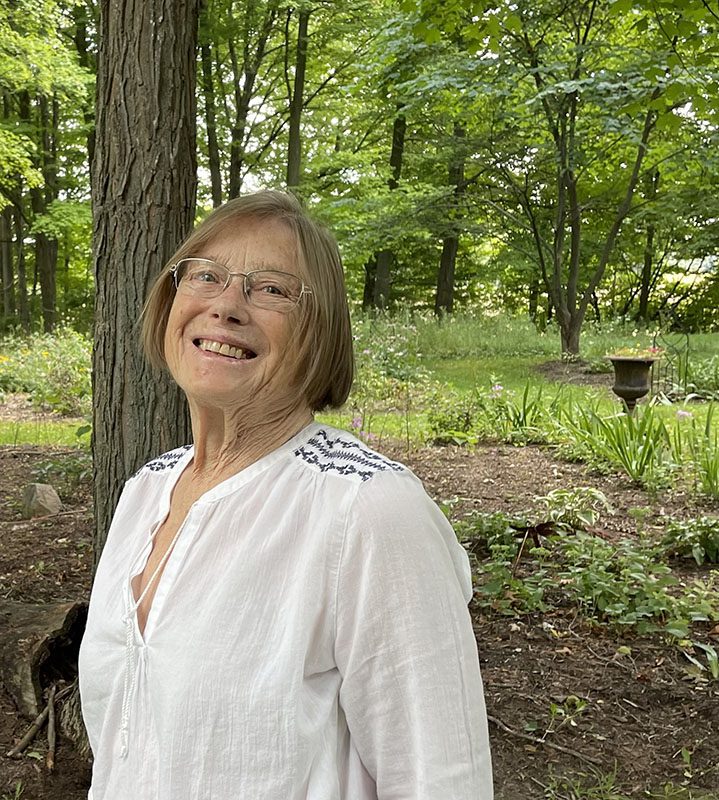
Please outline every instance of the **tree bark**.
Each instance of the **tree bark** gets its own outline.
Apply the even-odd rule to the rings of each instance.
[[[27,289],[27,279],[25,265],[25,253],[23,244],[24,238],[24,226],[22,209],[17,206],[13,206],[13,212],[14,222],[16,255],[15,260],[16,264],[17,284],[17,297],[18,311],[22,328],[25,332],[29,332],[31,327],[29,305]]]
[[[368,258],[364,266],[364,272],[365,274],[364,281],[362,307],[364,312],[373,307],[374,289],[377,263],[376,260],[376,253]]]
[[[299,11],[294,81],[290,105],[288,151],[286,182],[288,189],[294,192],[299,192],[301,169],[301,148],[300,127],[304,96],[305,79],[308,45],[308,26],[311,10],[304,8]]]
[[[459,122],[455,122],[453,131],[454,141],[448,172],[448,184],[453,186],[452,199],[448,209],[449,225],[449,231],[444,238],[438,273],[435,301],[435,314],[439,316],[452,313],[453,307],[456,258],[459,244],[460,227],[458,221],[461,211],[460,205],[464,191],[464,171],[465,161],[463,149],[463,141],[465,137],[465,129]]]
[[[394,261],[394,254],[389,248],[383,248],[375,254],[376,265],[372,304],[375,308],[382,309],[386,308],[390,299],[392,266]],[[389,162],[392,170],[388,185],[390,192],[398,188],[402,168],[406,129],[406,117],[401,113],[402,105],[398,103],[397,112],[393,123],[392,144]]]
[[[637,318],[645,323],[649,321],[649,300],[652,284],[655,247],[654,243],[656,228],[653,222],[648,222],[646,229],[646,233],[641,281],[638,313]],[[647,200],[652,201],[656,200],[660,176],[659,170],[655,169],[647,175]]]
[[[93,370],[93,440],[95,519],[95,557],[99,557],[123,482],[154,454],[166,451],[191,438],[184,398],[168,377],[152,371],[140,351],[137,322],[148,288],[192,225],[196,193],[195,62],[199,0],[101,0],[96,107],[97,121],[95,160],[92,173],[93,209],[93,252],[96,289]]]
[[[211,49],[209,44],[204,44],[200,47],[202,70],[202,89],[204,101],[205,119],[205,124],[207,132],[208,162],[210,172],[212,201],[215,208],[222,204],[222,186],[220,156],[217,136],[216,113],[216,100],[215,96]]]
[[[3,315],[6,320],[14,316],[16,312],[14,279],[12,237],[12,206],[6,206],[0,214],[0,260],[2,267],[1,277],[2,279]]]

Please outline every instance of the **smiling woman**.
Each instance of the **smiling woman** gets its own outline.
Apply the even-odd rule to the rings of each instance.
[[[351,335],[340,257],[333,237],[307,216],[293,196],[265,191],[232,201],[216,211],[183,243],[150,292],[144,314],[143,340],[150,361],[169,372],[189,399],[194,443],[151,460],[125,486],[97,572],[79,661],[83,712],[94,755],[91,800],[115,800],[128,797],[167,800],[235,799],[371,800],[405,797],[415,800],[486,800],[492,793],[485,711],[475,643],[466,604],[472,593],[467,557],[446,520],[407,468],[378,454],[347,433],[313,422],[313,412],[345,402],[353,374]]]

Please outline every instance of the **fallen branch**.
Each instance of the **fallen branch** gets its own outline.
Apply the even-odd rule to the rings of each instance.
[[[14,531],[40,522],[52,520],[58,517],[92,513],[89,508],[84,507],[75,510],[61,511],[55,514],[38,516],[28,520],[10,520],[0,521],[0,527],[11,527]]]
[[[585,755],[573,749],[520,732],[513,729],[497,718],[487,714],[488,720],[504,731],[514,736],[531,742],[540,746],[546,746],[566,754],[571,755],[581,760],[586,761],[596,766],[601,766],[601,761],[593,757]]]
[[[50,687],[48,698],[48,727],[47,731],[48,751],[46,755],[46,764],[48,771],[54,770],[56,742],[55,717],[55,709],[56,683]]]
[[[35,719],[29,727],[17,745],[7,752],[6,756],[10,758],[18,758],[27,748],[41,729],[43,725],[48,718],[50,711],[50,706],[67,696],[71,691],[75,683],[65,687],[55,694],[55,685],[50,689],[50,699],[45,707]]]

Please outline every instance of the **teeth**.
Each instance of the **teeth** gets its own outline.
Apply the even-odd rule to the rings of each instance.
[[[248,355],[247,351],[241,348],[211,340],[200,339],[198,343],[200,349],[216,353],[236,359],[241,360],[246,359]]]

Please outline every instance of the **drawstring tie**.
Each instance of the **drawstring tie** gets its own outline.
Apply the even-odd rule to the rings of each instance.
[[[145,664],[145,647],[135,647],[134,640],[133,619],[137,611],[165,565],[174,547],[183,526],[181,525],[162,558],[156,567],[137,601],[131,602],[132,593],[131,582],[128,594],[125,597],[125,613],[123,620],[126,635],[125,650],[125,661],[120,736],[121,747],[120,755],[123,759],[127,757],[129,748],[129,727],[132,701],[136,688],[138,667]],[[141,654],[137,663],[135,663],[134,654],[137,649]],[[157,528],[152,535],[153,540]]]

